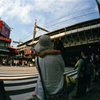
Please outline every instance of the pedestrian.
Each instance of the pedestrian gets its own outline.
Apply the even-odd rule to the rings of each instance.
[[[42,77],[43,77],[43,81],[45,86],[46,92],[47,93],[52,95],[57,93],[61,91],[63,89],[64,83],[64,75],[63,77],[64,69],[65,65],[63,60],[60,54],[54,55],[48,55],[47,53],[47,55],[43,57],[44,58],[39,57],[39,63],[41,71]],[[39,41],[35,47],[35,51],[39,53],[40,53],[47,50],[53,50],[53,47],[52,46],[50,37],[46,35],[44,35],[40,37]],[[44,100],[44,94],[41,82],[40,76],[39,74],[37,84],[35,90],[36,95],[39,99]],[[37,58],[35,62],[36,66],[36,67],[38,71]],[[63,100],[65,100],[64,98]]]
[[[74,68],[75,70],[77,68],[78,71],[78,66],[80,57],[77,57],[77,61]]]
[[[95,52],[92,52],[92,61],[94,68],[93,72],[93,76],[94,78],[92,82],[96,82],[97,80],[96,72],[98,71],[98,67],[97,64],[98,66],[98,61],[95,55]]]
[[[83,73],[83,68],[85,64],[84,60],[82,59],[80,59],[79,62],[78,66],[77,79],[77,91],[75,96],[72,97],[75,98],[79,98],[84,95],[85,95],[86,91],[86,78]],[[81,53],[82,58],[86,59],[86,53],[87,52],[83,51]]]
[[[3,65],[5,65],[5,59],[3,59],[2,62]]]
[[[65,57],[66,59],[66,54],[64,50],[63,42],[60,40],[56,40],[55,42],[54,40],[53,47],[54,50],[48,50],[44,51],[39,54],[40,57],[43,57],[47,55],[52,55],[61,54],[63,59],[66,65],[66,61]],[[66,94],[67,92],[67,98],[68,100],[68,95],[71,93],[74,88],[74,85],[72,86],[69,88],[70,87],[65,87],[67,90]],[[35,95],[35,91],[32,96],[34,97]],[[66,75],[64,75],[64,76],[66,80]]]
[[[99,74],[100,62],[100,56],[98,55],[96,55],[97,59],[97,67],[98,69],[96,73],[96,74],[99,79]]]
[[[15,62],[16,62],[14,58],[14,65],[15,67]]]
[[[59,50],[55,50],[60,48],[57,47],[58,42],[57,44],[57,42],[56,40],[53,44],[53,50],[49,50],[43,51],[42,52],[38,54],[38,56],[43,57],[46,55],[52,55],[61,54],[61,51]],[[34,98],[36,95],[35,91],[32,95]]]
[[[92,69],[89,69],[88,75],[87,75],[86,79],[87,85],[86,92],[90,91],[91,89],[91,77],[93,73],[93,67],[93,63],[91,61],[91,57],[89,55],[87,58],[87,62],[90,62],[90,64],[91,65],[87,66],[88,68],[90,66]],[[91,72],[90,73],[90,71],[91,71]]]
[[[10,59],[10,66],[12,66],[12,59]]]
[[[22,67],[24,67],[24,60],[22,60]]]

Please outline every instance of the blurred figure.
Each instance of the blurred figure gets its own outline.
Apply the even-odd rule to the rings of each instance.
[[[82,51],[81,54],[82,58],[84,58],[79,60],[78,68],[77,77],[77,83],[78,81],[77,86],[77,91],[75,96],[72,97],[74,98],[79,98],[85,95],[86,91],[86,76],[84,76],[82,68],[83,70],[85,63],[85,61],[83,59],[86,59],[86,55],[85,51]]]
[[[56,40],[55,42],[54,40],[53,46],[54,50],[60,50],[61,54],[65,64],[65,67],[67,65],[66,58],[66,54],[63,44],[64,43],[60,40]]]
[[[24,60],[22,60],[22,67],[24,67]]]
[[[75,70],[77,68],[78,71],[78,66],[80,57],[77,57],[77,61],[74,68]]]
[[[97,61],[97,72],[96,73],[97,77],[99,77],[99,73],[100,63],[100,56],[98,55],[96,55]]]
[[[91,67],[89,70],[92,72],[89,74],[88,75],[86,78],[87,84],[86,92],[90,91],[91,89],[91,77],[93,73],[93,63],[91,61],[91,57],[89,55],[87,58],[87,63],[88,61],[90,65],[86,67]]]
[[[10,66],[12,66],[12,59],[10,59]]]
[[[92,52],[92,58],[93,56],[92,60],[93,66],[94,67],[93,74],[94,79],[93,82],[96,82],[97,80],[96,72],[98,71],[98,65],[97,67],[98,62],[94,52]]]

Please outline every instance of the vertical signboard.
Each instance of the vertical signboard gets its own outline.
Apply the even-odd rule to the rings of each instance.
[[[26,49],[25,51],[24,49],[24,55],[27,55],[28,54]]]
[[[1,29],[3,21],[0,20],[0,35],[1,33]]]
[[[28,49],[28,54],[31,54],[31,49]]]
[[[1,35],[5,36],[3,37],[9,38],[10,34],[10,28],[4,21],[2,24],[1,31]]]

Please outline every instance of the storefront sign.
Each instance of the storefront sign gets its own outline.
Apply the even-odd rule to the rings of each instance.
[[[28,54],[27,50],[25,50],[24,53],[24,55]]]
[[[31,49],[28,49],[28,54],[31,54]]]
[[[2,25],[3,21],[0,20],[0,28]]]
[[[0,40],[5,41],[11,42],[11,39],[2,37],[0,37]]]
[[[1,29],[1,33],[4,37],[9,38],[10,34],[10,27],[4,22],[3,21]]]

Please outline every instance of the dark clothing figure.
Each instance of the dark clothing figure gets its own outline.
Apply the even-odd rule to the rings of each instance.
[[[75,96],[73,96],[73,98],[79,98],[82,97],[83,95],[85,95],[86,92],[86,86],[87,86],[86,77],[88,76],[84,75],[84,73],[83,73],[83,69],[85,65],[85,60],[83,60],[83,59],[86,59],[85,54],[82,50],[81,55],[83,57],[79,60],[79,64],[78,64],[78,72],[77,72],[77,91]],[[82,58],[84,58],[82,59]]]
[[[64,48],[63,43],[61,40],[56,40],[58,41],[54,41],[53,49],[54,48],[56,50],[60,50],[61,54],[65,64],[65,67],[67,65],[66,60],[66,52]]]
[[[94,70],[94,76],[93,74],[94,78],[93,82],[96,82],[97,80],[96,73],[98,70],[98,65],[97,67],[98,63],[97,59],[94,55],[92,61],[93,62]]]
[[[83,75],[82,68],[84,67],[84,63],[85,63],[83,59],[80,59],[79,62],[78,69],[78,73],[77,73],[79,76],[78,80],[77,91],[76,95],[80,96],[86,93],[86,76]],[[86,57],[83,58],[86,59]]]
[[[79,77],[77,81],[78,81],[77,86],[77,91],[76,95],[80,97],[81,96],[85,95],[86,91],[86,77]]]

